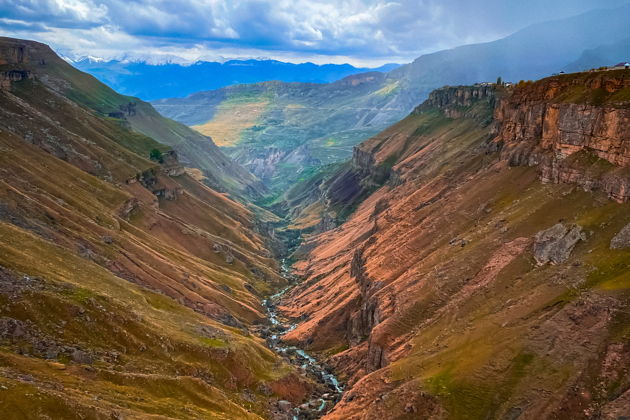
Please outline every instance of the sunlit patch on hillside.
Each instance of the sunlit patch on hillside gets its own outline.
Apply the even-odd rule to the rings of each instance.
[[[206,123],[194,126],[192,127],[203,134],[211,137],[218,146],[225,147],[235,146],[240,141],[243,131],[254,127],[261,116],[267,108],[270,102],[266,100],[262,100],[251,102],[236,101],[228,100],[217,107],[217,111],[213,119]]]
[[[374,95],[386,96],[399,90],[399,81],[396,81],[389,83],[380,89],[374,92]]]

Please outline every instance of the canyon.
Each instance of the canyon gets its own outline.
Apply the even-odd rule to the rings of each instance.
[[[630,221],[627,192],[628,100],[630,73],[623,71],[563,75],[514,86],[462,86],[437,89],[410,116],[355,148],[352,162],[320,183],[312,205],[296,209],[296,219],[313,220],[325,216],[338,222],[326,229],[313,229],[305,236],[295,268],[303,280],[282,300],[280,308],[290,318],[302,320],[284,339],[322,353],[350,388],[328,418],[622,418],[628,414],[628,282],[630,278],[629,249],[619,245]],[[356,209],[349,217],[340,218],[333,196]]]
[[[350,149],[348,162],[335,162],[282,183],[281,194],[225,154],[208,136],[158,114],[150,103],[119,94],[57,57],[46,45],[0,37],[0,412],[11,418],[140,418],[405,419],[554,418],[617,419],[629,416],[630,394],[630,70],[565,74],[513,85],[475,84],[434,89],[403,118]],[[272,164],[302,164],[313,156],[300,144],[292,151],[276,149]],[[369,73],[344,79],[344,89],[371,89],[386,76]],[[289,88],[271,83],[249,87],[259,93],[274,85],[274,94]],[[245,166],[267,170],[265,155]]]

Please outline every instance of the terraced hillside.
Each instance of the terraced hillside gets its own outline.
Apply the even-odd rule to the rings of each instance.
[[[199,136],[180,124],[162,118],[147,104],[135,100],[135,115],[129,101],[59,60],[48,47],[31,41],[0,39],[0,307],[0,412],[3,419],[44,418],[267,418],[279,398],[300,403],[313,385],[248,331],[251,326],[266,320],[260,298],[287,282],[278,273],[266,228],[250,209],[191,177],[180,163],[176,152],[158,140],[193,151]],[[226,162],[231,168],[208,167],[204,173],[229,191],[243,192],[252,177],[230,178],[245,172],[214,149],[215,163]],[[210,139],[204,138],[205,145],[214,147]]]
[[[284,339],[323,353],[348,384],[344,397],[326,419],[407,418],[468,419],[491,418],[528,418],[617,419],[630,415],[630,203],[630,140],[628,136],[630,71],[582,73],[549,78],[511,88],[466,86],[438,89],[407,118],[356,147],[351,164],[336,170],[315,187],[310,207],[297,208],[296,224],[318,218],[317,211],[336,212],[340,203],[357,209],[339,226],[325,222],[305,239],[294,266],[305,279],[283,299],[282,312],[299,323]]]

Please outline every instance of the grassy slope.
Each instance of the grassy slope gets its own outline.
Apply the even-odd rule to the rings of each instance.
[[[19,65],[19,69],[27,69],[40,76],[43,82],[76,103],[95,111],[99,116],[105,116],[109,113],[119,111],[119,107],[133,102],[137,105],[135,115],[128,115],[124,121],[118,120],[122,124],[128,123],[135,132],[140,133],[177,150],[183,162],[192,167],[200,168],[206,175],[208,184],[215,189],[229,192],[239,197],[251,196],[255,198],[264,192],[262,185],[248,172],[225,157],[212,141],[184,125],[163,117],[149,104],[139,99],[119,94],[100,82],[92,76],[76,69],[60,58],[46,45],[33,42],[0,37],[0,50],[9,55],[12,48],[27,46],[27,61]],[[8,69],[15,69],[13,65],[3,65]],[[144,149],[134,151],[145,153]]]
[[[254,231],[253,214],[242,205],[185,175],[169,176],[143,156],[160,143],[83,107],[91,98],[102,97],[87,86],[87,91],[70,97],[81,101],[80,105],[59,94],[71,91],[57,73],[51,78],[41,68],[33,79],[13,83],[10,91],[0,90],[0,325],[0,383],[4,397],[0,398],[0,412],[16,418],[109,418],[113,416],[136,418],[258,418],[267,414],[269,399],[286,398],[299,402],[309,386],[245,329],[264,317],[259,297],[282,282],[261,236]],[[171,200],[154,196],[158,191],[171,192]],[[15,68],[14,64],[2,64],[3,68]]]
[[[12,412],[19,418],[33,418],[39,413],[63,418],[102,417],[114,412],[134,416],[153,414],[176,418],[202,417],[207,418],[256,418],[255,414],[246,414],[245,406],[261,413],[266,409],[264,398],[250,402],[240,399],[239,389],[264,381],[270,382],[283,377],[290,368],[277,369],[275,356],[259,342],[215,323],[166,297],[128,283],[102,268],[14,226],[2,223],[0,227],[0,241],[2,248],[2,265],[21,275],[14,275],[16,286],[11,299],[3,293],[2,316],[30,323],[28,332],[47,342],[78,348],[93,354],[96,360],[91,366],[71,362],[65,352],[54,358],[38,353],[36,344],[25,339],[4,340],[0,358],[3,369],[1,382],[6,388],[0,410],[5,413]],[[22,274],[36,279],[26,283]]]

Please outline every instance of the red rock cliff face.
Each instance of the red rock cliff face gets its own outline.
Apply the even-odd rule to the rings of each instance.
[[[617,201],[624,202],[630,200],[630,183],[627,169],[630,164],[630,111],[628,107],[630,84],[630,75],[628,71],[598,73],[585,76],[568,75],[545,80],[529,86],[519,87],[510,95],[499,102],[494,115],[498,129],[494,143],[503,147],[502,156],[513,165],[540,165],[542,182],[563,183],[576,183],[588,190],[601,190]]]
[[[573,82],[570,75],[510,90],[463,87],[438,90],[411,116],[357,147],[353,164],[366,179],[383,168],[389,168],[390,179],[363,201],[347,221],[331,231],[306,237],[305,257],[294,266],[305,279],[285,300],[284,312],[300,322],[286,338],[322,351],[348,385],[344,397],[327,419],[414,418],[606,418],[627,414],[629,372],[622,367],[630,358],[630,341],[617,328],[628,323],[630,250],[610,250],[610,242],[630,220],[626,196],[612,179],[622,180],[627,167],[627,116],[622,100],[623,88],[606,90],[606,86],[625,86],[625,76],[611,73],[582,76],[581,82]],[[540,266],[533,256],[545,232],[581,230],[586,233],[570,241],[553,237],[546,245],[568,258]]]

